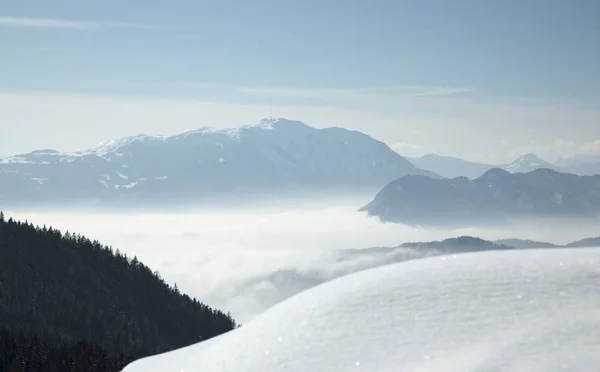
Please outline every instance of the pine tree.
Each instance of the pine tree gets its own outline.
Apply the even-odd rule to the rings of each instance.
[[[127,260],[122,253],[78,234],[61,232],[51,227],[41,228],[9,218],[0,224],[0,310],[2,324],[17,330],[36,335],[39,339],[52,345],[71,343],[82,340],[103,348],[111,355],[129,355],[137,358],[186,346],[198,341],[199,337],[204,340],[234,329],[237,325],[231,316],[197,301],[182,293],[176,284],[171,288],[162,277],[135,257]],[[37,357],[32,360],[44,359],[42,349],[37,349]],[[0,372],[13,367],[9,364],[0,365]],[[0,344],[0,355],[3,349]]]

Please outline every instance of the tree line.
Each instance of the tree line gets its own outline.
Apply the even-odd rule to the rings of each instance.
[[[8,219],[0,211],[0,326],[12,341],[6,341],[3,345],[39,344],[64,356],[69,354],[72,361],[105,358],[103,353],[116,360],[134,359],[183,347],[218,335],[236,328],[237,324],[232,317],[180,292],[177,287],[168,285],[158,272],[152,270],[137,259],[82,236],[44,226]],[[14,352],[3,352],[2,357],[17,359]],[[19,350],[30,350],[24,346]],[[40,371],[45,369],[25,369]]]

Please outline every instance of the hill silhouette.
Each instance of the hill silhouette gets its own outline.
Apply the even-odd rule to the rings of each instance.
[[[112,355],[124,354],[136,358],[171,350],[219,335],[236,327],[236,321],[230,316],[180,292],[176,286],[170,286],[155,272],[138,260],[83,236],[45,227],[36,227],[30,223],[7,219],[0,211],[0,326],[12,332],[21,332],[54,345],[75,344],[79,341],[97,345]]]

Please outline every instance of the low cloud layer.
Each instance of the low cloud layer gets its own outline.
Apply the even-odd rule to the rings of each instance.
[[[294,210],[262,210],[225,213],[214,211],[200,211],[190,214],[107,214],[41,213],[6,213],[10,216],[83,234],[138,258],[153,269],[158,270],[168,283],[176,283],[182,291],[223,310],[230,311],[240,322],[245,322],[268,307],[300,291],[336,277],[356,271],[429,254],[406,249],[378,249],[373,247],[392,247],[408,241],[428,241],[463,235],[474,235],[489,239],[512,237],[537,239],[563,243],[594,234],[593,228],[572,228],[561,230],[554,227],[525,226],[510,231],[465,229],[461,230],[427,230],[392,224],[384,224],[355,211],[360,202],[353,200],[344,205],[328,207],[310,206]]]
[[[70,29],[81,30],[86,29],[117,28],[136,29],[153,28],[150,26],[138,23],[120,22],[98,22],[73,20],[42,18],[12,17],[0,16],[0,27],[19,28],[32,28],[55,29]]]

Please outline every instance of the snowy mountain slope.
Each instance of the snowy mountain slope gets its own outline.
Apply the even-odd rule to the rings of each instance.
[[[86,201],[153,202],[183,200],[188,204],[192,201],[211,199],[218,193],[226,195],[255,193],[274,194],[284,192],[292,193],[301,189],[319,190],[344,188],[349,190],[379,187],[394,179],[407,174],[421,174],[436,177],[432,173],[418,169],[383,143],[359,132],[338,128],[316,129],[296,120],[263,120],[259,124],[232,129],[203,128],[171,136],[154,136],[142,135],[106,142],[96,147],[76,153],[61,153],[51,150],[40,150],[0,160],[0,171],[6,181],[0,191],[0,201],[6,204],[21,201],[72,201],[81,199]],[[35,189],[35,196],[22,190]],[[26,180],[24,189],[18,186]]]
[[[600,325],[597,309],[600,305],[600,248],[550,250],[496,251],[443,256],[400,263],[352,274],[315,287],[276,305],[240,328],[213,339],[168,353],[139,360],[126,367],[123,372],[150,372],[211,371],[334,372],[352,370],[373,372],[402,371],[584,371],[600,364],[600,333],[591,331]]]
[[[466,177],[470,179],[476,178],[480,176],[490,169],[494,168],[493,165],[471,162],[458,158],[433,154],[429,154],[421,157],[408,159],[416,166],[421,169],[428,170],[447,178]]]
[[[529,153],[521,156],[512,162],[502,167],[507,171],[511,173],[527,173],[533,171],[537,169],[545,168],[547,169],[558,170],[557,166],[546,161],[541,159],[533,154]]]

